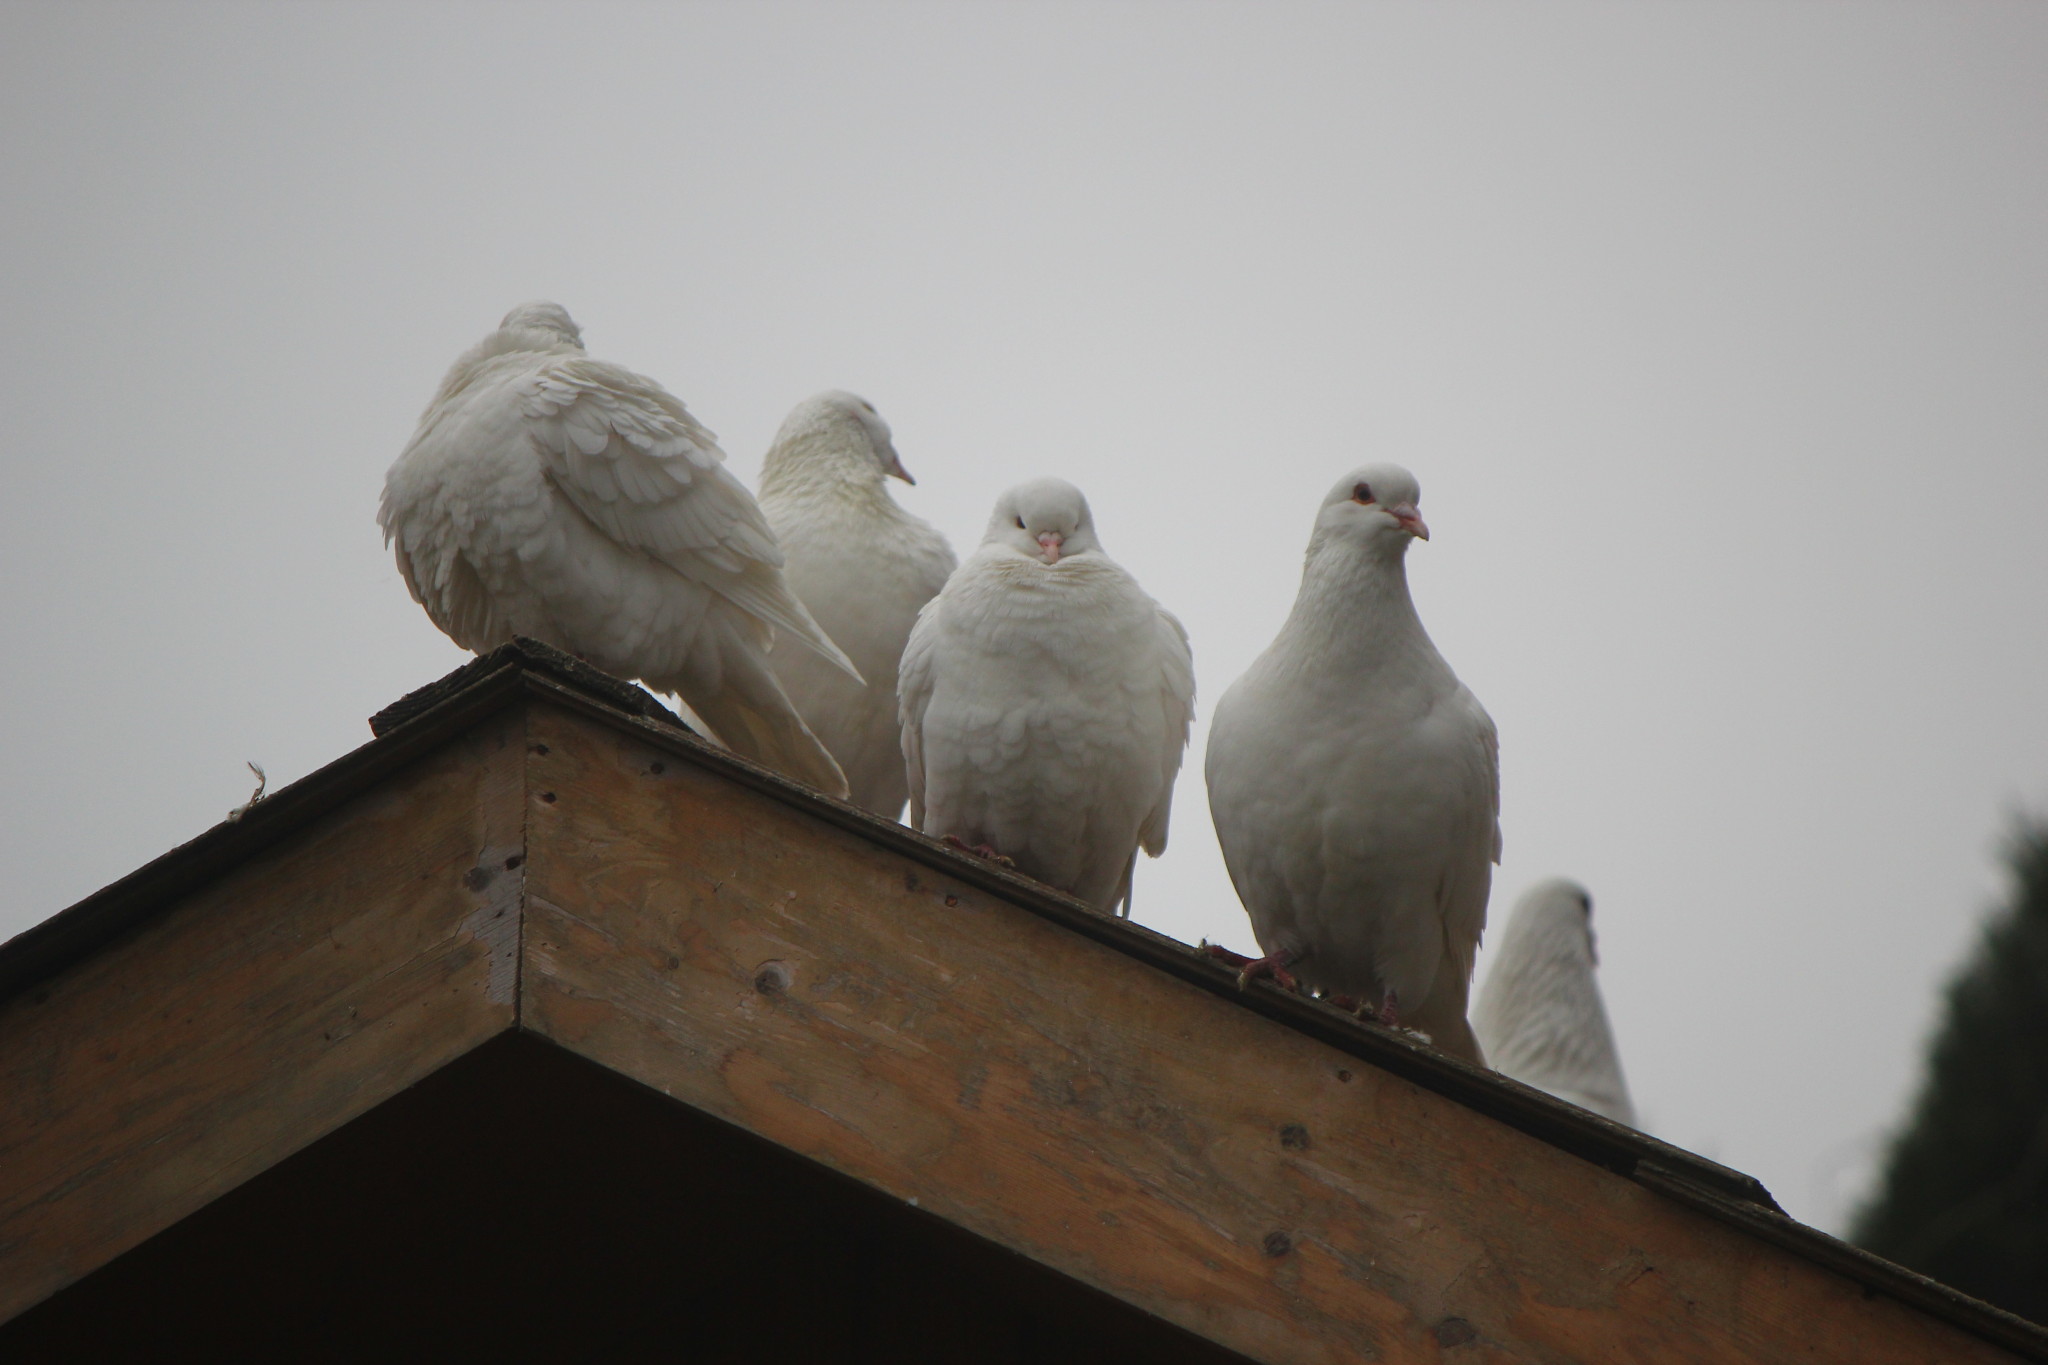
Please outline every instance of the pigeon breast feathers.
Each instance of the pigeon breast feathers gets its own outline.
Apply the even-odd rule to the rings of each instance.
[[[1306,985],[1354,996],[1431,1034],[1439,1048],[1477,1062],[1481,1055],[1465,1017],[1470,974],[1485,921],[1492,866],[1499,858],[1498,742],[1493,723],[1431,643],[1409,592],[1404,558],[1413,541],[1427,538],[1416,478],[1398,465],[1376,464],[1353,470],[1331,487],[1318,509],[1294,606],[1273,642],[1220,701],[1209,741],[1208,778],[1212,813],[1224,857],[1268,961],[1289,967]]]
[[[903,745],[915,827],[1012,857],[1019,869],[1108,912],[1127,902],[1134,855],[1165,849],[1171,798],[1192,715],[1194,676],[1185,630],[1101,549],[1084,496],[1064,480],[1040,480],[1011,489],[998,500],[981,545],[921,613],[902,659],[898,688]]]

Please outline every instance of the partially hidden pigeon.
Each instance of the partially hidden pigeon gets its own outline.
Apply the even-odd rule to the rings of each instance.
[[[438,627],[465,648],[484,653],[518,633],[576,653],[598,667],[680,696],[731,749],[839,797],[848,790],[841,769],[803,722],[767,664],[774,640],[812,650],[850,675],[858,673],[786,586],[776,540],[753,497],[726,469],[712,434],[657,382],[586,355],[577,326],[559,305],[537,301],[513,309],[496,330],[455,362],[387,478],[378,517],[409,589]]]
[[[900,818],[908,792],[898,716],[897,673],[904,647],[920,609],[939,591],[957,564],[953,551],[937,529],[898,506],[885,487],[889,475],[914,484],[894,448],[890,428],[868,402],[848,392],[826,392],[800,403],[785,420],[764,460],[759,501],[786,555],[784,571],[790,587],[867,680],[863,684],[807,651],[777,649],[770,662],[795,706],[846,773],[852,802],[889,819]]]
[[[1635,1126],[1636,1117],[1595,976],[1598,959],[1591,923],[1592,899],[1584,887],[1563,878],[1538,883],[1520,897],[1501,936],[1471,1021],[1492,1066],[1506,1075],[1621,1123]]]
[[[1477,1063],[1481,1055],[1465,1014],[1470,978],[1484,924],[1493,863],[1500,858],[1497,739],[1490,717],[1434,648],[1414,608],[1405,574],[1406,549],[1429,533],[1417,510],[1419,484],[1405,468],[1381,464],[1353,471],[1330,490],[1317,516],[1295,605],[1276,639],[1218,703],[1207,751],[1206,773],[1213,818],[1227,867],[1265,956],[1246,967],[1245,978],[1291,971],[1303,983],[1371,1007],[1383,1021],[1426,1032],[1438,1048]]]
[[[902,661],[900,680],[902,736],[915,827],[1015,864],[1018,869],[1107,912],[1128,905],[1137,850],[1157,856],[1166,846],[1172,789],[1186,744],[1194,695],[1193,661],[1183,626],[1101,550],[1085,497],[1070,483],[1048,478],[1016,487],[999,498],[982,543],[920,614]]]

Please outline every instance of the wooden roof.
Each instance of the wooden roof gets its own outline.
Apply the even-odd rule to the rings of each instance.
[[[718,1304],[793,1321],[772,1295],[872,1309],[823,1359],[943,1359],[948,1333],[982,1333],[986,1360],[1117,1358],[1347,1360],[2048,1360],[2048,1332],[1788,1220],[1754,1180],[1266,983],[1239,992],[1229,971],[1191,948],[779,778],[699,740],[642,693],[546,648],[520,641],[381,713],[372,742],[0,948],[0,1323],[0,1343],[75,1341],[114,1304],[194,1302],[223,1256],[329,1286],[308,1322],[341,1304],[426,1342],[434,1309],[393,1289],[429,1242],[442,1274],[463,1245],[486,1266],[509,1235],[478,1189],[534,1188],[586,1220],[587,1241],[617,1235],[677,1285],[725,1284],[695,1315],[708,1333]],[[688,1323],[641,1324],[628,1300],[586,1289],[578,1341],[688,1339]],[[600,1286],[599,1253],[528,1221],[529,1257]],[[291,1234],[350,1219],[367,1240],[323,1271]],[[532,1304],[534,1284],[497,1276],[440,1306],[444,1316],[493,1293]],[[455,1153],[482,1145],[498,1179],[457,1178]],[[386,1229],[387,1275],[364,1277],[377,1226]],[[297,1303],[277,1274],[244,1302]],[[730,1282],[735,1263],[750,1265],[757,1304]],[[761,1251],[791,1240],[832,1255]],[[294,1330],[278,1307],[271,1346]]]

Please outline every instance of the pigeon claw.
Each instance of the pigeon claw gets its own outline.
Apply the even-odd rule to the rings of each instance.
[[[1273,981],[1275,985],[1288,992],[1301,993],[1301,988],[1298,978],[1286,970],[1284,965],[1263,957],[1251,963],[1241,970],[1238,977],[1238,987],[1245,990],[1252,980],[1264,977]]]
[[[1301,989],[1299,980],[1286,968],[1300,958],[1301,954],[1284,949],[1260,958],[1248,958],[1220,946],[1205,943],[1203,947],[1208,954],[1238,968],[1237,983],[1239,990],[1247,989],[1252,981],[1262,978],[1269,979],[1284,990],[1298,993]]]
[[[949,834],[942,836],[942,843],[1007,868],[1015,868],[1014,860],[997,852],[992,846],[986,843],[971,845],[956,835]]]
[[[1388,989],[1379,1008],[1373,1012],[1374,1019],[1387,1028],[1406,1031],[1400,1021],[1396,991]]]

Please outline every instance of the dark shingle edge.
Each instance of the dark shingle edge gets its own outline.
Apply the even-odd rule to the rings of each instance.
[[[526,667],[561,680],[631,715],[687,729],[680,717],[639,686],[598,669],[574,655],[526,637],[515,637],[513,641],[410,693],[376,713],[368,720],[373,736],[380,737],[466,691],[481,678],[516,660]]]

